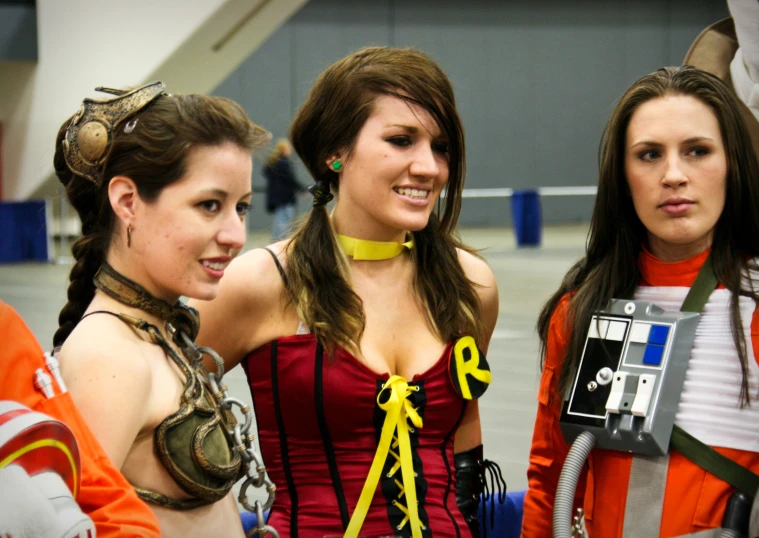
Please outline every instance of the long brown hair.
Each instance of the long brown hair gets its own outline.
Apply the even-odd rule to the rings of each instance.
[[[98,185],[72,172],[64,159],[63,140],[72,117],[62,125],[57,136],[54,163],[56,174],[65,187],[68,199],[79,215],[82,223],[82,236],[72,245],[72,253],[76,261],[69,276],[68,301],[59,314],[59,327],[54,336],[54,346],[62,345],[79,321],[95,294],[93,278],[106,256],[114,231],[114,213],[108,197],[108,184],[114,176],[127,176],[135,182],[140,198],[147,202],[155,201],[162,190],[184,176],[187,154],[196,146],[213,146],[230,142],[250,152],[268,140],[268,133],[250,121],[242,108],[227,98],[193,95],[161,95],[135,116],[138,120],[133,130],[129,134],[118,128],[114,134],[113,147]]]
[[[541,351],[544,362],[550,320],[558,304],[566,294],[570,294],[568,324],[581,330],[572,330],[562,368],[559,385],[562,391],[566,389],[576,370],[582,351],[585,335],[583,328],[588,327],[593,313],[605,307],[612,298],[631,298],[641,278],[637,262],[638,256],[647,238],[647,232],[636,213],[628,190],[624,167],[626,133],[631,117],[642,104],[650,100],[670,95],[693,96],[711,108],[719,123],[727,161],[726,200],[722,213],[715,226],[711,254],[716,277],[731,293],[730,315],[733,337],[740,358],[743,375],[741,398],[742,405],[749,403],[747,354],[738,301],[740,294],[759,299],[752,285],[749,290],[741,285],[741,277],[756,265],[753,259],[759,255],[759,221],[755,214],[759,201],[759,167],[736,99],[728,87],[716,77],[689,66],[675,68],[663,68],[636,81],[625,93],[617,104],[605,129],[599,149],[599,184],[587,242],[586,256],[569,270],[559,288],[543,307],[537,325],[541,341]]]
[[[439,66],[423,53],[410,49],[369,47],[343,58],[326,69],[318,78],[291,126],[290,135],[294,148],[317,183],[328,183],[334,192],[338,187],[338,175],[326,166],[327,159],[336,153],[349,153],[380,95],[394,96],[421,107],[431,114],[449,142],[449,176],[444,199],[423,230],[413,233],[416,246],[413,253],[416,268],[414,286],[426,310],[430,326],[445,341],[465,332],[479,339],[483,334],[479,300],[473,285],[467,278],[458,260],[457,248],[469,249],[462,245],[455,234],[465,174],[465,148],[463,131],[450,82]],[[365,317],[361,300],[350,286],[347,260],[340,248],[325,206],[315,207],[289,243],[287,251],[287,274],[290,294],[302,319],[325,347],[333,351],[335,343],[356,351],[364,330]]]

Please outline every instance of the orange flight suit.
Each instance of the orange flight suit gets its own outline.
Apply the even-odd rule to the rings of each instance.
[[[113,464],[88,427],[76,407],[69,393],[62,393],[54,382],[55,396],[49,399],[33,385],[36,369],[45,367],[44,352],[29,329],[21,318],[11,307],[0,301],[0,400],[14,400],[66,424],[76,436],[81,458],[81,482],[76,500],[81,508],[95,523],[98,538],[136,537],[157,538],[161,536],[158,520],[151,510],[136,494],[133,488]]]
[[[557,385],[571,330],[566,324],[568,301],[566,296],[559,304],[550,321],[545,362],[538,397],[539,404],[529,459],[528,477],[529,489],[525,497],[522,538],[551,538],[554,499],[560,472],[569,449],[560,429],[559,423],[562,401]],[[669,538],[721,526],[725,506],[735,488],[705,471],[676,452],[671,452],[664,499],[660,537]],[[630,453],[596,449],[591,452],[587,469],[579,479],[574,506],[584,508],[589,536],[593,538],[621,538],[632,458]],[[670,286],[691,287],[709,251],[682,262],[663,263],[645,251],[638,258],[642,276],[641,286]],[[716,447],[717,451],[759,474],[759,453]],[[754,310],[751,327],[751,341],[746,344],[753,347],[755,357],[759,358],[759,311]],[[751,394],[752,405],[758,405],[755,394]]]

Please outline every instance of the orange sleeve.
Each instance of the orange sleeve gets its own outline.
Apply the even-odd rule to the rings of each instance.
[[[36,370],[45,366],[44,353],[31,332],[17,313],[4,303],[0,302],[0,341],[3,345],[0,354],[0,400],[16,400],[32,409],[65,423],[75,435],[80,452],[82,473],[79,492],[76,499],[82,510],[93,520],[99,538],[135,537],[160,538],[160,530],[158,522],[152,511],[138,496],[117,468],[112,464],[81,416],[69,394],[57,391],[54,397],[48,399],[34,387],[33,381]]]
[[[567,341],[570,331],[566,324],[568,302],[565,298],[558,306],[551,321],[547,345],[546,363],[540,385],[538,410],[530,455],[528,473],[529,488],[525,498],[522,538],[551,538],[553,508],[556,486],[568,449],[558,425],[562,402],[557,390],[558,378],[567,346]],[[734,488],[708,473],[675,451],[670,456],[660,536],[679,536],[720,526],[727,501]],[[582,473],[575,499],[575,507],[584,505],[589,535],[613,538],[622,535],[627,487],[620,489],[620,484],[628,484],[632,458],[628,453],[595,449],[589,459],[591,473]],[[759,453],[717,447],[717,451],[759,474]],[[759,306],[752,316],[751,331],[751,345],[759,363]]]
[[[525,497],[522,531],[521,538],[552,538],[552,521],[555,492],[563,464],[569,449],[560,429],[559,422],[562,404],[562,398],[558,391],[558,383],[562,364],[567,350],[569,331],[567,323],[568,297],[564,297],[557,306],[550,321],[546,350],[546,356],[538,394],[538,408],[529,458],[528,477],[528,490]],[[578,483],[575,499],[575,506],[581,506],[585,491],[586,473],[583,473]]]

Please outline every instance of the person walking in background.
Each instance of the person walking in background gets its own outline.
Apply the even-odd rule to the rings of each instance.
[[[266,202],[267,212],[274,214],[272,226],[272,235],[274,242],[283,239],[287,236],[296,213],[295,197],[298,192],[304,190],[303,185],[298,182],[293,172],[291,163],[289,159],[292,151],[289,142],[285,139],[280,139],[268,158],[263,172],[266,179]]]

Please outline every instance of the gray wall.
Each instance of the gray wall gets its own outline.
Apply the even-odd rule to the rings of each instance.
[[[38,57],[36,11],[36,6],[34,0],[0,0],[0,61],[36,61]]]
[[[422,49],[438,61],[453,82],[467,135],[468,188],[596,185],[597,142],[615,101],[633,80],[662,66],[680,64],[692,40],[707,25],[729,15],[724,0],[404,0],[312,0],[275,34],[214,92],[241,102],[254,120],[274,133],[275,139],[286,135],[289,122],[319,72],[332,62],[366,45],[413,46]],[[511,218],[508,199],[465,199],[460,224],[481,226],[509,224]],[[555,197],[542,199],[545,222],[566,222],[588,220],[592,207],[592,197]],[[263,195],[254,197],[253,226],[266,228],[270,221],[263,208]],[[262,184],[259,157],[253,183]],[[300,169],[301,181],[309,181],[304,169]]]

